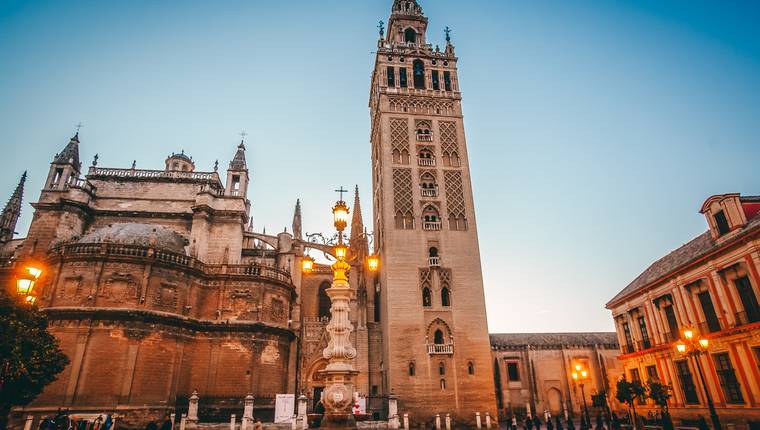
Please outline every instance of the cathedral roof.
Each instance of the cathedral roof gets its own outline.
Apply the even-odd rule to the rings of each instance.
[[[79,159],[79,150],[78,146],[80,142],[77,134],[71,138],[69,142],[62,151],[55,156],[53,163],[56,164],[70,164],[78,170],[80,162]]]
[[[164,226],[152,224],[128,223],[121,223],[111,225],[93,230],[83,236],[78,243],[109,243],[158,248],[184,254],[184,248],[188,241],[180,234]]]
[[[571,345],[580,346],[607,345],[618,345],[618,340],[615,332],[576,332],[574,333],[506,333],[490,334],[490,341],[493,349],[533,346],[540,347],[559,347]]]
[[[647,287],[651,284],[666,276],[671,274],[706,255],[720,248],[725,242],[718,242],[712,236],[709,230],[656,261],[607,303],[608,308],[621,299]],[[760,212],[745,224],[733,239],[744,236],[760,226]],[[742,197],[743,202],[746,197]]]

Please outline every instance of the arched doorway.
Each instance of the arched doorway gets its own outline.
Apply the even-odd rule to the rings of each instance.
[[[557,416],[561,414],[562,410],[562,398],[561,394],[559,390],[555,388],[550,388],[547,393],[548,406],[551,414]]]

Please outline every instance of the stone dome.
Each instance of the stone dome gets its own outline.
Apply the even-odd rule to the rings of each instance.
[[[119,223],[96,229],[85,234],[79,241],[79,243],[110,243],[128,245],[133,245],[158,248],[184,254],[185,252],[184,248],[187,243],[187,239],[173,230],[160,225],[135,223]]]

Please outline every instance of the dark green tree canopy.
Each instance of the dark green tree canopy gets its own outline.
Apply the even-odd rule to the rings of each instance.
[[[48,323],[47,318],[34,307],[21,303],[3,289],[0,292],[0,428],[3,428],[11,407],[25,405],[31,402],[49,384],[55,380],[57,375],[65,368],[69,361],[60,348],[56,338],[47,331]]]

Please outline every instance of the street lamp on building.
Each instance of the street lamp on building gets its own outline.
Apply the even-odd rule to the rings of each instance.
[[[588,410],[585,395],[584,387],[586,382],[589,378],[589,374],[587,369],[585,369],[583,365],[579,363],[576,363],[572,372],[572,377],[575,382],[580,386],[582,395],[584,412],[585,417],[586,418],[582,417],[582,422],[585,428],[590,428],[590,422]]]
[[[36,298],[33,294],[33,290],[36,284],[43,272],[43,270],[36,266],[32,265],[25,265],[19,272],[16,277],[15,284],[16,282],[16,291],[19,296],[24,298],[24,302],[30,305],[34,304]]]
[[[705,380],[699,358],[702,354],[707,354],[709,345],[709,339],[699,336],[696,330],[690,327],[685,327],[682,331],[681,339],[674,344],[677,352],[693,359],[696,366],[708,406],[709,411],[714,430],[721,430],[721,425]]]

